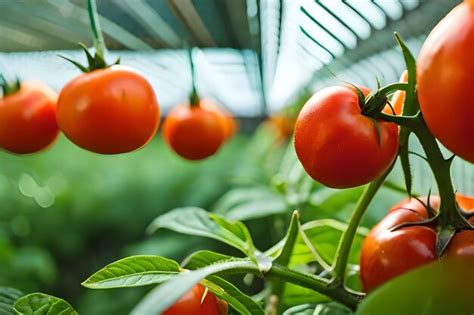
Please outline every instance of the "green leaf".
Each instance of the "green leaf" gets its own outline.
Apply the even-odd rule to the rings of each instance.
[[[474,303],[472,297],[472,290],[474,286],[474,274],[472,271],[472,259],[465,259],[450,259],[433,263],[423,267],[407,273],[388,282],[367,296],[359,306],[357,314],[362,315],[382,314],[386,315],[411,314],[423,315],[468,314],[473,314],[474,310]]]
[[[78,314],[68,302],[60,298],[42,293],[32,293],[18,299],[13,306],[15,311],[18,315],[22,314],[29,315],[37,314],[58,315],[76,315]]]
[[[221,214],[228,219],[237,220],[247,220],[259,218],[277,214],[285,213],[287,211],[287,207],[283,198],[278,194],[265,187],[256,186],[251,188],[239,188],[232,190],[227,193],[219,200],[214,208],[217,214]]]
[[[212,293],[221,299],[229,303],[229,305],[241,314],[256,315],[264,315],[265,313],[260,304],[257,303],[249,296],[240,291],[239,289],[229,282],[217,276],[209,276],[207,279],[200,282],[207,287]]]
[[[178,263],[172,260],[158,256],[152,256],[140,255],[125,258],[112,263],[95,273],[81,284],[84,286],[93,289],[104,289],[142,286],[161,283],[171,279],[180,272],[180,267]]]
[[[232,258],[241,259],[239,258],[233,257],[211,251],[206,250],[202,250],[194,253],[189,256],[182,262],[182,266],[188,269],[193,270],[205,267],[221,261],[227,260],[231,260]]]
[[[217,262],[203,268],[187,272],[181,273],[169,281],[164,283],[150,292],[134,309],[131,313],[136,315],[149,314],[160,314],[172,305],[182,296],[203,279],[211,275],[224,273],[227,272],[237,273],[258,272],[257,266],[251,261],[247,259],[232,258],[232,259]]]
[[[316,307],[313,314],[316,315],[350,315],[354,313],[349,309],[343,305],[335,302],[329,302],[327,303],[322,303],[316,306]]]
[[[158,229],[163,228],[169,229],[180,233],[205,237],[217,240],[227,244],[239,250],[247,255],[253,255],[255,249],[245,226],[239,222],[231,222],[213,215],[212,220],[208,212],[201,208],[189,207],[184,208],[176,208],[155,219],[148,228],[147,232],[152,233]]]
[[[417,101],[415,90],[416,80],[416,61],[414,57],[400,36],[396,32],[395,35],[396,39],[402,51],[408,73],[407,89],[403,111],[403,116],[409,116],[414,115],[418,112],[419,108]]]
[[[13,305],[17,299],[24,295],[22,292],[13,288],[5,287],[0,287],[0,314],[14,314],[13,309]]]
[[[299,218],[299,213],[295,210],[291,219],[289,228],[286,235],[284,239],[284,244],[281,250],[277,256],[274,261],[284,266],[287,266],[290,260],[293,251],[294,245],[297,239],[300,227]]]
[[[347,224],[331,219],[324,219],[307,222],[300,227],[305,233],[312,246],[317,252],[327,263],[331,264],[335,254],[338,243],[343,231],[347,228]],[[304,265],[309,263],[315,261],[315,257],[311,247],[310,249],[300,234],[294,247],[291,259],[290,265]],[[351,253],[348,260],[352,264],[358,264],[359,258],[359,253],[362,241],[367,233],[367,229],[359,228],[356,235],[353,246],[351,248]],[[276,257],[284,246],[284,242],[281,241],[266,252],[265,255]]]
[[[286,310],[282,315],[313,315],[315,306],[317,305],[311,304],[301,304],[292,307]]]

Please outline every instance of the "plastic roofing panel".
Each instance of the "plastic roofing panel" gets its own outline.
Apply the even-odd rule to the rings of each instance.
[[[398,80],[398,73],[403,65],[398,51],[393,49],[394,43],[392,32],[396,30],[405,38],[424,36],[442,16],[448,12],[459,0],[428,1],[410,0],[316,0],[97,0],[103,33],[110,51],[109,59],[122,54],[123,64],[134,66],[149,78],[156,90],[164,113],[175,104],[186,100],[190,87],[189,62],[182,50],[153,50],[157,47],[183,48],[186,41],[203,46],[216,45],[217,49],[207,49],[196,53],[198,86],[202,94],[216,99],[240,116],[255,116],[279,110],[307,86],[319,87],[333,80],[332,72],[347,80],[368,85],[374,84],[376,75],[382,81]],[[16,73],[22,78],[28,75],[43,79],[57,89],[79,72],[55,55],[59,52],[85,59],[77,50],[77,41],[91,46],[88,16],[84,0],[0,0],[0,51],[50,51],[43,52],[0,54],[0,70],[11,77]]]

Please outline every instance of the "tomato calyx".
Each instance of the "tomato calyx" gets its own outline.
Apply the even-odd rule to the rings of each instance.
[[[83,72],[86,73],[99,69],[104,69],[116,65],[120,64],[120,56],[113,64],[107,64],[102,54],[96,50],[93,56],[89,49],[82,43],[79,43],[80,46],[84,51],[86,53],[88,64],[87,66],[81,64],[77,61],[62,55],[58,56],[70,62],[78,68]]]
[[[0,85],[2,93],[3,98],[4,97],[8,95],[13,94],[20,90],[21,86],[21,84],[18,78],[13,82],[9,82],[4,78],[3,74],[0,74]]]
[[[85,66],[74,60],[70,58],[60,55],[58,56],[70,62],[78,68],[85,73],[93,71],[99,69],[104,69],[110,67],[114,65],[120,64],[120,56],[113,64],[107,64],[105,60],[105,56],[106,48],[103,36],[101,30],[100,25],[98,20],[97,7],[95,0],[88,0],[88,12],[92,31],[93,35],[93,40],[95,51],[93,56],[85,44],[79,42],[79,46],[83,49],[86,54],[88,64],[89,65]]]

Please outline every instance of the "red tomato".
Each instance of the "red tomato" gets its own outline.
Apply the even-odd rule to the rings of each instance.
[[[474,163],[474,95],[472,91],[474,84],[474,1],[465,1],[452,10],[433,30],[425,42],[420,52],[417,64],[417,71],[418,93],[421,111],[430,130],[440,142],[454,153],[469,162]]]
[[[393,210],[372,229],[362,244],[360,266],[360,275],[362,284],[365,291],[369,292],[390,279],[406,272],[435,260],[437,258],[436,253],[436,234],[434,230],[430,228],[422,226],[415,226],[405,227],[390,231],[391,228],[406,222],[417,222],[427,218],[426,213],[422,207],[415,207],[414,211],[404,209],[415,206],[409,202],[397,210]]]
[[[205,99],[200,101],[200,106],[210,111],[214,111],[218,115],[221,122],[225,137],[226,140],[232,137],[236,132],[238,128],[236,120],[233,118],[231,113],[220,107],[213,102]]]
[[[296,121],[294,141],[297,156],[308,174],[314,179],[327,186],[337,188],[344,188],[357,186],[365,184],[377,178],[383,174],[395,159],[398,148],[398,128],[395,124],[377,120],[380,132],[380,145],[377,136],[377,130],[370,118],[361,114],[357,95],[352,87],[341,86],[327,88],[318,92],[305,104]]]
[[[10,94],[0,99],[0,147],[13,153],[22,154],[31,153],[43,150],[52,144],[58,135],[58,127],[56,121],[56,103],[57,95],[47,87],[42,84],[35,82],[26,82],[21,84],[20,90],[12,94]]]
[[[199,284],[194,286],[191,290],[179,299],[176,303],[163,313],[163,315],[220,315],[217,300],[213,294],[209,290],[206,294],[204,298],[205,288]]]
[[[115,154],[128,152],[136,150],[144,146],[152,139],[156,132],[159,124],[159,109],[155,94],[151,85],[142,75],[125,66],[113,66],[108,68],[96,70],[81,75],[69,82],[62,90],[59,96],[57,120],[60,128],[69,139],[77,145],[83,148],[97,153],[108,154]]]
[[[470,230],[465,230],[467,231],[462,231],[455,234],[455,235],[450,242],[446,250],[446,256],[449,257],[459,256],[468,257],[474,257],[474,231]]]
[[[212,109],[212,111],[198,105],[194,106],[190,106],[185,103],[174,108],[168,115],[164,123],[163,130],[163,136],[168,145],[179,155],[184,158],[191,160],[198,160],[203,159],[212,155],[218,150],[225,140],[226,135],[223,127],[221,118]]]

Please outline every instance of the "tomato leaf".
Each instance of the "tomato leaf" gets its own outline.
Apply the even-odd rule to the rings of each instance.
[[[178,263],[172,260],[158,256],[150,256],[142,255],[138,256],[133,256],[121,259],[108,265],[95,273],[81,284],[89,289],[104,289],[142,286],[161,283],[170,279],[177,275],[180,271],[180,267]]]
[[[177,232],[184,234],[200,236],[217,240],[227,244],[239,250],[245,254],[251,256],[254,254],[255,249],[249,233],[245,226],[240,222],[234,222],[228,221],[215,215],[211,217],[208,212],[201,208],[189,207],[184,208],[176,208],[155,219],[148,228],[147,232],[152,233],[161,228],[165,228]]]
[[[203,268],[181,273],[169,281],[166,282],[151,291],[134,309],[131,313],[136,315],[147,314],[160,314],[174,304],[177,300],[191,289],[195,285],[203,279],[211,275],[223,273],[231,271],[244,273],[249,271],[258,272],[258,268],[251,260],[247,259],[232,258],[230,259],[217,262]]]
[[[202,250],[194,253],[189,256],[182,262],[182,266],[187,269],[194,270],[205,267],[211,265],[220,261],[229,260],[233,258],[233,257],[211,251],[206,250]]]
[[[406,94],[405,101],[403,108],[403,115],[408,116],[414,115],[418,112],[419,108],[417,101],[415,90],[416,80],[416,61],[414,57],[400,36],[396,32],[395,34],[396,40],[402,51],[408,73],[408,78]]]
[[[405,274],[390,281],[380,287],[366,297],[359,306],[357,314],[362,315],[376,314],[393,315],[403,314],[432,315],[457,314],[472,314],[474,311],[474,303],[472,297],[472,292],[474,281],[474,274],[472,271],[472,259],[450,259],[433,263]]]
[[[0,314],[4,314],[6,315],[10,314],[14,314],[13,307],[13,305],[17,299],[24,295],[21,291],[12,288],[6,287],[0,287]]]
[[[217,276],[209,276],[207,279],[200,282],[207,287],[212,293],[221,299],[229,303],[229,305],[241,314],[256,315],[264,315],[265,313],[260,304],[256,302],[249,296],[240,291],[239,289],[229,282]]]
[[[76,315],[78,314],[70,304],[66,301],[60,298],[42,293],[31,293],[20,298],[16,301],[13,307],[15,312],[19,315],[23,314],[27,315],[34,314],[63,315]]]

